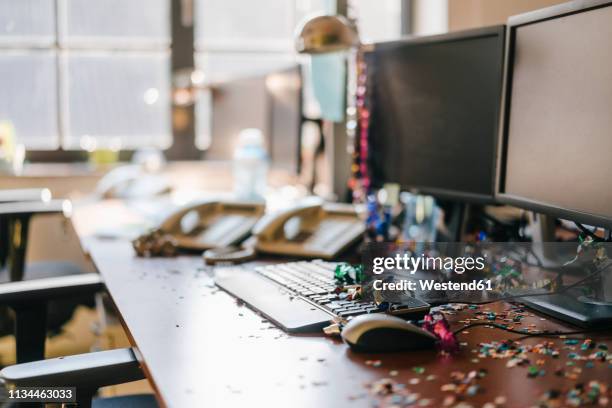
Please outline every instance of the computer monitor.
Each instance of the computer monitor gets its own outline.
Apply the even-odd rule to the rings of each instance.
[[[507,62],[500,142],[499,180],[497,186],[497,198],[502,202],[550,215],[602,227],[612,228],[612,81],[612,1],[577,1],[510,18],[508,25]]]
[[[368,101],[371,113],[369,140],[369,162],[374,186],[389,182],[399,183],[403,188],[444,198],[459,199],[465,201],[493,201],[496,144],[502,83],[504,34],[504,25],[479,29],[377,44],[366,56],[368,79]]]
[[[296,65],[265,74],[236,79],[216,84],[213,91],[211,124],[212,128],[211,144],[206,152],[206,158],[216,160],[231,160],[240,131],[246,128],[258,128],[263,132],[273,168],[285,170],[296,175],[298,171],[300,152],[300,139],[302,120],[302,79],[300,66]]]
[[[612,114],[612,55],[610,44],[612,33],[612,1],[591,1],[568,3],[509,18],[506,51],[507,55],[499,143],[499,166],[496,198],[501,202],[558,217],[608,228],[612,226]],[[597,286],[600,293],[598,298],[589,298],[570,291],[549,295],[521,299],[527,306],[581,326],[598,326],[612,323],[612,273],[608,270],[601,272]]]

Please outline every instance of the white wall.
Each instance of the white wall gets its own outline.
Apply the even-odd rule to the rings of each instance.
[[[426,35],[444,33],[448,31],[448,20],[448,0],[415,0],[414,3],[412,20],[413,28],[413,33],[417,35]]]

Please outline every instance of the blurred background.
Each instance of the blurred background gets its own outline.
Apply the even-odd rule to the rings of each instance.
[[[292,107],[308,118],[321,118],[320,104],[313,92],[310,57],[296,55],[293,38],[296,28],[305,17],[312,14],[347,14],[356,19],[363,42],[392,40],[407,35],[428,34],[501,23],[510,15],[560,2],[553,0],[520,0],[509,2],[501,0],[392,0],[370,1],[298,0],[232,1],[210,0],[0,0],[0,120],[14,132],[15,143],[24,146],[26,162],[77,162],[87,160],[85,150],[104,149],[121,152],[121,158],[127,159],[139,148],[161,149],[169,160],[224,159],[227,119],[222,113],[231,111],[231,103],[252,107],[261,116],[270,115],[267,99],[274,88],[288,84],[275,78],[262,79],[265,90],[259,90],[256,81],[232,84],[242,91],[248,88],[248,97],[232,100],[231,88],[223,98],[222,88],[217,96],[214,89],[242,78],[256,78],[299,65],[303,82],[303,104]],[[197,94],[190,95],[185,88],[198,87]],[[194,103],[193,113],[184,107]]]

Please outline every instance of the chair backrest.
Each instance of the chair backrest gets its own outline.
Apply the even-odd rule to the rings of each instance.
[[[51,200],[52,196],[51,191],[46,188],[32,188],[30,189],[6,189],[0,190],[0,203],[7,203],[27,201],[27,202],[34,201],[47,202]],[[0,216],[0,270],[4,268],[7,262],[10,242],[9,241],[9,229],[8,222],[4,219],[5,217]]]

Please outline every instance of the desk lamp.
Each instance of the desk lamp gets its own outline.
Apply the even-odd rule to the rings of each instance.
[[[296,31],[295,46],[297,52],[303,54],[314,55],[331,53],[341,51],[349,51],[351,55],[349,62],[349,73],[347,83],[347,110],[346,131],[348,136],[347,145],[347,151],[356,159],[351,167],[352,177],[350,183],[350,187],[353,192],[353,198],[357,201],[362,201],[366,198],[363,191],[359,195],[359,186],[356,180],[361,179],[361,186],[366,192],[370,184],[366,165],[367,147],[367,118],[368,114],[363,103],[363,94],[359,94],[358,89],[365,89],[365,66],[361,57],[362,45],[355,20],[339,15],[318,15],[308,18],[302,22]],[[355,135],[360,132],[360,139],[357,151],[355,153]]]
[[[359,47],[360,43],[357,28],[353,21],[339,15],[317,15],[306,20],[299,26],[295,40],[295,48],[298,53],[309,54],[322,54],[348,50]]]

